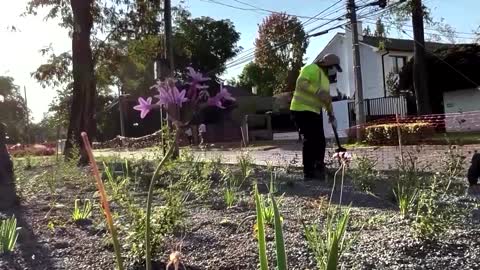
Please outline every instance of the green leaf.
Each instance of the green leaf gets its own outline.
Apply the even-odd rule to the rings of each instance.
[[[255,183],[255,188],[254,192],[256,208],[257,224],[258,245],[259,251],[259,257],[261,270],[268,270],[268,262],[266,250],[266,245],[265,234],[263,216],[263,206],[260,201],[260,197],[258,192],[258,188],[256,184]]]
[[[287,258],[285,250],[285,246],[282,227],[282,222],[275,199],[273,195],[274,194],[270,194],[273,207],[274,211],[274,216],[275,224],[274,222],[275,232],[276,253],[277,257],[277,269],[280,270],[286,270],[287,268]]]

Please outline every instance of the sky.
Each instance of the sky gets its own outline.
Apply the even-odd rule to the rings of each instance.
[[[42,56],[39,50],[51,45],[57,54],[71,50],[71,42],[66,31],[59,26],[55,20],[44,21],[45,11],[40,11],[37,16],[20,16],[25,10],[28,0],[0,0],[1,5],[0,14],[0,76],[10,76],[14,78],[16,84],[26,88],[28,104],[35,122],[40,121],[56,93],[54,88],[44,88],[30,75],[36,68],[47,60],[46,56]],[[233,22],[237,31],[241,33],[241,39],[238,45],[243,47],[245,51],[253,47],[258,28],[264,17],[268,16],[268,12],[257,10],[242,10],[225,6],[219,3],[247,9],[253,9],[242,2],[267,10],[282,11],[299,16],[312,17],[338,0],[186,0],[187,7],[194,17],[209,16],[218,19],[228,19]],[[480,25],[480,17],[477,12],[480,8],[480,0],[424,0],[425,4],[433,9],[433,18],[442,18],[459,32],[470,33]],[[345,30],[339,29],[311,39],[305,56],[307,61],[311,61],[323,48],[336,32]],[[225,79],[232,78],[241,72],[243,64],[229,69],[223,76]],[[338,9],[340,11],[325,18],[332,18],[344,14],[344,0],[322,16]],[[321,25],[323,21],[314,21],[304,27],[306,31]],[[6,30],[12,24],[20,31],[14,32]],[[364,2],[372,2],[369,0],[356,0],[357,4]],[[458,34],[462,37],[471,38],[469,34]],[[323,30],[336,24],[331,24],[320,29]],[[468,42],[469,38],[460,41]],[[174,5],[179,0],[173,0]],[[402,38],[408,38],[405,34]]]

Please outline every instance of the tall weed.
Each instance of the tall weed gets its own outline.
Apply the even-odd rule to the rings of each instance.
[[[403,182],[398,182],[397,187],[393,189],[393,192],[397,201],[400,212],[402,218],[407,218],[412,209],[414,208],[415,204],[418,194],[418,189],[414,188],[407,187]]]
[[[17,226],[17,221],[14,215],[10,218],[5,219],[1,221],[0,222],[0,251],[4,254],[12,252],[14,250],[18,237],[19,233],[18,232],[20,228],[18,227]]]
[[[433,240],[437,239],[445,233],[448,229],[456,224],[461,223],[461,220],[465,218],[468,209],[462,209],[453,203],[444,201],[444,197],[442,193],[439,192],[438,185],[437,176],[434,176],[429,187],[420,191],[416,212],[415,218],[412,224],[412,228],[417,238],[424,240]]]
[[[375,186],[375,184],[379,178],[379,172],[375,168],[377,164],[377,160],[375,160],[365,157],[359,156],[355,158],[355,162],[356,166],[352,168],[350,173],[352,177],[352,182],[355,187],[363,191],[368,192],[372,192]]]
[[[349,237],[347,231],[351,210],[351,206],[349,206],[343,210],[338,209],[341,206],[342,200],[345,170],[349,160],[347,159],[340,158],[340,167],[335,174],[333,184],[332,190],[327,210],[326,219],[322,228],[317,224],[307,225],[303,223],[304,234],[310,249],[313,253],[317,264],[318,269],[327,270],[331,270],[338,269],[339,262],[343,253],[354,243],[354,237]],[[339,172],[341,172],[340,195],[338,206],[334,207],[331,205],[337,177]]]

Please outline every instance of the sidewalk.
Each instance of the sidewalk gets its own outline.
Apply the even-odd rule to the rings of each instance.
[[[276,166],[301,166],[302,162],[302,157],[301,152],[302,144],[290,141],[290,143],[279,143],[258,145],[244,149],[231,147],[218,148],[209,150],[198,150],[194,149],[190,150],[201,160],[210,160],[216,158],[221,157],[223,163],[230,164],[237,163],[238,156],[246,152],[250,155],[255,165],[265,165],[270,164]],[[444,163],[448,153],[449,146],[445,145],[426,145],[422,146],[403,146],[403,150],[404,156],[409,156],[416,157],[417,161],[420,166],[429,166],[431,170],[437,170],[444,167]],[[377,161],[376,169],[381,170],[388,170],[396,167],[396,159],[400,157],[400,151],[398,146],[378,146],[374,147],[358,147],[347,150],[354,155],[368,157]],[[151,150],[124,151],[104,150],[95,150],[95,156],[118,156],[122,158],[153,158],[155,153]],[[480,151],[480,144],[472,145],[456,146],[456,154],[462,155],[466,157],[464,164],[465,167],[469,166],[471,157],[475,151]],[[327,148],[327,155],[332,155],[336,148]],[[355,157],[352,163],[355,164]]]

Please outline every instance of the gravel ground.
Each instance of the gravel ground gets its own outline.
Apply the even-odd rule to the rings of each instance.
[[[401,219],[395,206],[384,196],[373,196],[355,190],[347,184],[344,190],[342,199],[343,205],[352,204],[352,215],[350,233],[359,235],[354,245],[342,258],[343,269],[480,269],[480,225],[477,219],[470,219],[450,229],[442,240],[434,243],[422,243],[413,237],[406,221]],[[105,231],[92,224],[79,225],[69,221],[74,198],[82,194],[82,198],[94,193],[94,184],[79,183],[65,186],[60,192],[53,208],[48,193],[40,192],[23,200],[22,204],[13,211],[20,220],[19,225],[23,227],[17,248],[14,254],[0,256],[0,269],[53,269],[114,269],[114,258],[112,248],[105,244]],[[254,236],[254,206],[250,196],[246,191],[242,193],[243,198],[237,206],[228,209],[223,206],[223,198],[218,190],[214,190],[219,196],[212,196],[205,203],[188,205],[188,214],[187,229],[183,239],[182,248],[183,259],[187,269],[258,269],[257,243]],[[324,207],[331,190],[331,182],[302,182],[299,171],[283,176],[279,179],[279,193],[284,194],[280,208],[284,219],[284,233],[287,250],[289,269],[307,270],[316,269],[314,259],[309,251],[303,235],[301,219],[311,222],[322,219],[325,213]],[[272,229],[268,228],[267,233],[270,266],[274,265],[274,242]],[[165,269],[166,255],[162,258],[157,258],[156,269]],[[256,177],[260,179],[268,179],[266,172],[258,172]],[[339,201],[338,189],[333,198],[334,203]],[[49,225],[49,220],[55,220],[54,226]],[[181,241],[177,238],[171,242]],[[45,218],[48,212],[49,218]]]

